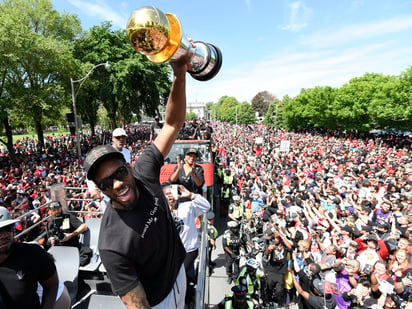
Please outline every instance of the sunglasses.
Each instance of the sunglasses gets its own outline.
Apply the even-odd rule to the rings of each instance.
[[[104,178],[98,182],[96,184],[99,189],[103,191],[111,190],[113,187],[113,179],[116,179],[122,181],[129,173],[128,167],[127,167],[125,163],[124,165],[120,166],[113,174],[105,178]]]

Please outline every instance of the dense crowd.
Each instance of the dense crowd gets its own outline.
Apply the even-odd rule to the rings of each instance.
[[[297,287],[300,282],[304,291],[320,297],[332,293],[338,308],[367,308],[372,304],[380,304],[382,308],[391,301],[397,304],[406,303],[412,296],[412,266],[410,258],[412,251],[412,173],[411,140],[407,136],[378,135],[310,130],[294,132],[273,129],[260,125],[236,126],[225,123],[189,122],[182,131],[183,138],[210,137],[215,162],[214,211],[222,217],[230,216],[234,199],[244,207],[244,213],[239,221],[248,225],[253,220],[256,230],[264,234],[266,244],[261,263],[265,271],[277,263],[283,262],[281,281],[264,285],[263,298],[285,304],[299,301],[292,295],[306,295]],[[70,209],[85,211],[98,209],[89,199],[82,162],[76,154],[76,144],[73,136],[45,136],[44,148],[34,139],[26,138],[18,141],[14,146],[17,160],[11,163],[5,150],[0,152],[0,206],[6,206],[15,218],[50,201],[49,186],[58,183],[82,190],[68,189]],[[148,126],[129,125],[126,129],[128,134],[127,143],[134,163],[150,141],[151,132]],[[93,137],[83,132],[81,140],[82,153],[86,154],[94,145],[110,143],[111,132],[101,131]],[[40,220],[48,212],[46,208],[37,214],[22,218],[16,226],[17,231],[22,230]],[[268,296],[276,284],[283,287],[278,293],[291,297]],[[41,231],[41,226],[28,235],[22,236],[20,240],[31,240]],[[330,282],[338,289],[334,292],[324,291],[325,282]],[[281,148],[285,140],[291,143],[287,148]]]
[[[280,305],[289,305],[295,302],[306,308],[338,307],[343,308],[399,307],[412,298],[412,266],[410,258],[412,251],[412,173],[411,140],[407,136],[352,134],[343,132],[305,131],[292,133],[259,126],[234,127],[229,129],[227,125],[219,124],[214,127],[214,145],[217,161],[217,181],[219,185],[214,192],[215,204],[220,203],[218,207],[221,217],[230,216],[229,230],[238,224],[241,232],[249,234],[249,240],[259,233],[264,234],[265,244],[260,263],[265,275],[259,297],[265,302],[274,302]],[[226,260],[233,258],[226,252]],[[284,141],[289,141],[290,145],[285,146]]]

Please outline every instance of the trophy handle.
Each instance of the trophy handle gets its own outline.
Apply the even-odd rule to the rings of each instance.
[[[210,43],[206,43],[199,41],[193,42],[196,47],[195,54],[192,59],[192,70],[188,71],[193,78],[199,81],[206,81],[212,79],[220,70],[222,63],[222,54],[219,48],[214,45]],[[194,64],[196,57],[196,52],[199,45],[206,51],[207,55],[202,55],[203,64],[200,68],[196,68],[196,65]]]

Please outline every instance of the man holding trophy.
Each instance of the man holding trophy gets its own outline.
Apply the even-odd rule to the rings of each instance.
[[[221,62],[220,50],[210,44],[189,42],[185,45],[179,22],[175,16],[164,14],[154,7],[145,7],[134,12],[128,23],[127,34],[131,44],[139,52],[146,55],[154,64],[169,61],[173,71],[173,81],[166,109],[165,121],[161,130],[153,143],[146,148],[133,168],[125,160],[122,154],[108,144],[94,147],[87,155],[84,164],[88,179],[94,181],[97,186],[111,200],[105,200],[106,205],[101,225],[98,248],[101,258],[109,277],[114,291],[121,299],[128,309],[145,308],[168,309],[172,308],[183,309],[185,305],[186,277],[183,263],[186,253],[174,223],[165,197],[159,182],[160,169],[184,122],[186,114],[186,72],[190,73],[197,80],[207,80],[216,75],[220,68]]]
[[[165,123],[157,138],[146,148],[133,167],[125,161],[124,156],[110,145],[103,145],[93,148],[87,155],[84,164],[87,175],[110,200],[104,200],[106,205],[101,225],[98,247],[101,258],[110,279],[113,290],[119,296],[128,309],[147,308],[184,308],[186,288],[186,277],[183,263],[186,253],[175,226],[165,197],[159,182],[160,169],[184,121],[186,112],[186,100],[185,89],[189,55],[185,55],[170,63],[174,73],[172,86],[166,109]]]

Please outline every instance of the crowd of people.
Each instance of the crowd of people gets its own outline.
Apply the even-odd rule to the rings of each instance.
[[[329,307],[348,308],[369,308],[373,305],[384,308],[404,306],[412,296],[412,266],[410,258],[412,251],[412,173],[411,140],[405,136],[364,134],[310,130],[291,132],[269,128],[260,124],[240,126],[217,122],[191,121],[180,131],[183,138],[210,138],[215,165],[215,183],[212,194],[214,212],[228,223],[228,229],[238,233],[246,252],[250,251],[250,242],[257,235],[262,235],[265,245],[260,255],[254,257],[263,273],[258,291],[249,294],[260,302],[272,302],[281,305],[301,304],[305,308],[321,308],[319,304]],[[45,138],[45,147],[41,148],[36,140],[27,138],[17,142],[15,146],[17,160],[11,164],[6,151],[1,151],[0,184],[0,206],[6,207],[14,219],[51,201],[48,187],[58,183],[82,190],[68,189],[70,209],[81,211],[97,210],[99,205],[92,201],[86,185],[86,172],[83,166],[84,157],[78,158],[73,137],[52,135]],[[130,150],[132,166],[136,163],[146,147],[154,142],[150,139],[159,132],[147,126],[130,125],[125,128],[127,134],[126,147]],[[96,145],[111,143],[111,132],[103,131],[93,137],[83,133],[81,148],[84,155]],[[14,226],[18,233],[42,219],[50,210],[46,207],[33,215],[21,218]],[[244,278],[243,264],[235,268],[227,268],[229,282],[234,282],[236,294],[249,293],[239,286],[239,275]],[[45,228],[41,225],[30,233],[19,237],[20,241],[31,241]],[[240,252],[225,249],[227,262],[237,264]],[[282,141],[290,143],[288,149],[282,149]],[[249,261],[251,273],[256,263]]]
[[[230,131],[226,124],[215,124],[213,137],[216,160],[216,184],[214,194],[215,207],[222,218],[228,218],[228,229],[225,233],[233,240],[231,247],[223,237],[228,278],[228,282],[239,283],[239,276],[244,276],[239,267],[239,249],[246,253],[251,251],[248,241],[257,240],[256,236],[263,236],[264,244],[261,254],[245,260],[245,264],[255,265],[255,261],[259,262],[264,275],[256,279],[256,268],[249,267],[250,272],[248,276],[262,282],[258,292],[256,288],[243,289],[235,284],[233,297],[229,297],[231,303],[242,290],[249,297],[265,303],[275,303],[280,306],[296,304],[304,308],[385,308],[405,306],[412,297],[412,266],[410,258],[412,251],[412,172],[411,139],[406,136],[385,136],[309,130],[300,132],[287,132],[260,126],[233,127]],[[283,141],[291,142],[287,148],[282,148]],[[242,303],[246,309],[247,297]]]

